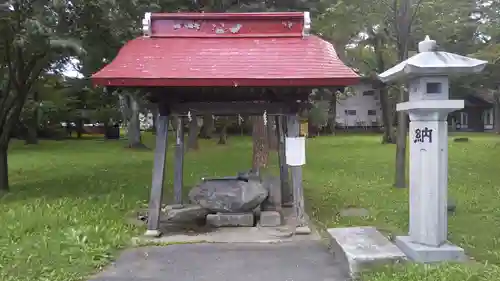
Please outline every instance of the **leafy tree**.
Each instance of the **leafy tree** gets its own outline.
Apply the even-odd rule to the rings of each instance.
[[[318,16],[319,25],[316,29],[319,34],[334,42],[340,58],[357,69],[366,76],[371,77],[385,70],[396,63],[407,58],[409,51],[415,52],[417,43],[426,35],[430,35],[440,43],[441,47],[448,51],[464,54],[470,54],[479,48],[478,41],[478,29],[484,25],[484,16],[473,18],[470,14],[477,12],[482,15],[488,13],[490,18],[498,17],[498,13],[493,12],[494,1],[459,0],[455,1],[443,0],[434,1],[428,0],[376,0],[364,1],[353,0],[334,2]],[[381,100],[384,126],[385,128],[384,141],[393,142],[391,126],[395,100],[401,102],[407,99],[403,85],[397,87],[400,91],[399,95],[392,95],[395,86],[379,85],[382,98],[389,98]],[[398,143],[396,167],[397,167],[395,185],[402,187],[406,185],[405,176],[405,151],[407,131],[407,122],[405,113],[400,113],[398,119]],[[481,2],[489,3],[485,6],[481,6]]]
[[[34,87],[41,75],[55,64],[65,61],[69,55],[82,52],[82,48],[72,37],[72,31],[65,15],[66,6],[57,1],[14,0],[10,2],[8,13],[3,11],[0,21],[0,33],[2,37],[0,41],[0,52],[2,56],[0,60],[0,77],[2,77],[0,95],[0,190],[9,191],[8,176],[7,151],[12,128],[17,122],[24,105],[29,95],[33,93]]]
[[[480,1],[474,14],[474,18],[482,23],[478,31],[480,39],[475,42],[479,42],[481,46],[473,55],[478,58],[486,60],[489,62],[484,71],[480,76],[467,79],[462,79],[463,84],[465,84],[464,88],[477,90],[478,89],[487,96],[491,97],[494,107],[494,131],[500,135],[500,82],[498,78],[500,74],[500,1],[497,0],[493,1]]]
[[[375,74],[384,71],[387,66],[395,62],[394,49],[392,44],[388,38],[388,30],[389,16],[385,3],[377,0],[371,1],[337,1],[324,10],[317,18],[314,27],[316,32],[325,39],[329,41],[334,45],[338,55],[341,60],[348,65],[358,70],[361,75],[368,77],[372,77],[375,82],[376,79]],[[383,143],[392,143],[395,141],[394,132],[392,128],[392,121],[393,109],[390,105],[393,103],[391,98],[387,94],[388,90],[385,85],[379,84],[381,95],[381,101],[382,119],[384,127]],[[331,103],[331,112],[335,103]]]
[[[25,139],[27,144],[38,144],[38,135],[41,131],[46,138],[52,133],[57,133],[53,137],[63,137],[62,129],[60,127],[62,122],[71,122],[67,120],[74,120],[72,114],[74,114],[73,105],[75,103],[74,96],[68,95],[63,84],[63,77],[55,74],[44,74],[34,86],[33,93],[28,98],[21,112],[18,129],[22,130],[22,135]]]

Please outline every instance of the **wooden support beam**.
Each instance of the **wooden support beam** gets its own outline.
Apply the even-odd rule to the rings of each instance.
[[[261,115],[265,112],[269,115],[276,115],[289,114],[296,111],[299,104],[279,102],[205,102],[201,103],[180,103],[171,105],[171,111],[177,115],[186,116],[190,112],[192,116],[196,115],[213,114],[220,116],[232,116],[240,114],[245,115]]]
[[[302,166],[290,166],[291,177],[292,181],[293,194],[293,198],[296,215],[297,221],[297,227],[305,226],[305,218],[304,201],[302,181]],[[297,114],[291,114],[287,116],[287,133],[289,138],[295,138],[299,137],[300,126],[299,117]]]
[[[184,126],[183,119],[179,116],[176,120],[176,136],[174,168],[174,192],[175,204],[182,204],[183,175],[184,155]]]
[[[164,179],[165,168],[165,164],[167,149],[168,125],[168,115],[158,115],[156,127],[156,145],[154,159],[154,165],[151,191],[150,195],[149,208],[147,230],[144,236],[157,237],[161,235],[160,226],[160,219],[162,203]]]
[[[284,206],[291,206],[293,203],[293,193],[289,181],[289,174],[288,167],[286,163],[285,154],[285,132],[284,128],[285,124],[285,116],[281,116],[277,115],[279,116],[275,116],[277,130],[278,144],[278,156],[280,172],[281,196],[281,204]]]

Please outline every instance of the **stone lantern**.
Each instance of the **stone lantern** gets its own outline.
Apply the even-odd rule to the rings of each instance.
[[[379,78],[383,83],[403,79],[408,83],[409,95],[409,101],[397,104],[396,111],[405,111],[409,114],[410,122],[409,128],[410,144],[409,173],[410,189],[409,204],[410,208],[409,229],[409,236],[396,237],[396,245],[411,259],[418,262],[460,261],[465,259],[464,249],[447,242],[447,195],[448,173],[448,134],[447,117],[449,113],[464,108],[464,100],[449,100],[449,75],[478,73],[483,70],[488,62],[446,52],[436,51],[436,41],[432,40],[427,36],[418,46],[419,53],[405,61],[380,74]]]

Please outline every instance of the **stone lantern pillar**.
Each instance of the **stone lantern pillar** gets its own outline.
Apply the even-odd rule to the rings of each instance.
[[[436,50],[436,41],[427,38],[418,45],[419,53],[379,75],[379,79],[383,82],[389,82],[404,78],[408,84],[409,94],[409,101],[397,104],[397,111],[406,111],[410,117],[409,135],[410,139],[409,178],[410,183],[409,198],[410,215],[409,222],[409,236],[396,237],[396,245],[411,259],[418,262],[458,261],[465,259],[464,250],[447,242],[447,195],[448,173],[448,132],[447,117],[449,113],[464,108],[464,100],[449,100],[449,75],[456,74],[479,73],[488,62]]]

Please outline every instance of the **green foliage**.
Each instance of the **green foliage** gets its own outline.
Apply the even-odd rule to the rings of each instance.
[[[320,128],[326,126],[328,121],[331,103],[333,95],[339,94],[325,88],[321,88],[313,90],[309,98],[311,106],[307,114],[308,116],[308,121],[313,125]]]
[[[319,101],[315,101],[313,105],[314,105],[309,111],[308,118],[309,116],[309,122],[315,126],[320,127],[320,128],[326,126],[328,121],[328,116],[330,105],[330,101],[325,100],[321,100]]]
[[[368,1],[335,1],[317,17],[313,25],[314,30],[321,36],[333,42],[341,59],[358,69],[360,73],[369,76],[373,75],[373,72],[381,72],[393,65],[398,61],[397,53],[399,41],[399,8],[402,2],[397,0],[372,0]],[[474,53],[484,48],[492,48],[481,41],[481,36],[486,35],[496,38],[499,33],[498,16],[498,1],[492,1],[488,7],[481,7],[476,1],[466,0],[451,1],[447,0],[422,0],[414,1],[410,12],[412,25],[409,31],[409,51],[416,51],[417,44],[427,35],[437,40],[441,48],[447,51],[466,55]],[[473,17],[469,15],[480,12],[480,16]],[[380,52],[382,61],[376,58]]]
[[[500,37],[500,1],[482,1],[460,0],[456,1],[442,0],[421,0],[412,2],[411,13],[411,26],[409,30],[408,47],[411,52],[415,53],[418,42],[428,35],[437,41],[441,50],[452,52],[464,55],[473,55],[491,62],[482,74],[468,77],[452,77],[451,94],[453,98],[461,98],[479,89],[494,94],[499,94],[500,53],[499,49]],[[396,0],[382,0],[356,1],[346,1],[322,2],[328,6],[319,13],[313,23],[313,28],[316,33],[334,44],[340,59],[357,70],[362,75],[375,78],[376,74],[384,71],[398,62],[398,51],[400,44],[400,20],[399,11],[402,1]],[[394,104],[398,94],[392,86],[389,90],[389,104]]]
[[[51,123],[53,124],[72,119],[71,110],[72,110],[71,106],[74,101],[73,97],[69,96],[66,96],[66,92],[62,91],[62,80],[59,76],[53,75],[45,75],[33,86],[33,94],[29,96],[21,112],[20,118],[20,122],[26,126],[29,124],[38,124],[39,127],[43,127]],[[36,121],[32,120],[37,117]]]
[[[75,54],[82,54],[83,50],[79,43],[71,35],[72,31],[68,22],[60,13],[62,8],[52,1],[37,1],[17,0],[12,2],[12,11],[3,15],[0,22],[0,27],[3,37],[1,44],[1,49],[4,54],[6,66],[9,70],[11,74],[16,73],[21,74],[15,77],[9,77],[17,87],[25,86],[32,86],[32,84],[20,85],[23,82],[29,82],[33,83],[37,80],[40,73],[50,67],[52,63],[66,59],[68,55]]]
[[[0,100],[0,141],[1,149],[6,149],[11,132],[22,112],[23,121],[31,120],[36,125],[38,117],[33,113],[40,111],[38,99],[34,98],[25,106],[26,102],[30,96],[38,94],[35,89],[39,86],[40,78],[52,68],[62,65],[71,55],[84,54],[83,49],[73,36],[69,19],[63,15],[65,10],[58,1],[44,1],[14,0],[10,2],[9,9],[1,14],[0,21],[0,51],[1,55],[0,60]],[[1,189],[8,189],[6,181],[2,181]]]

